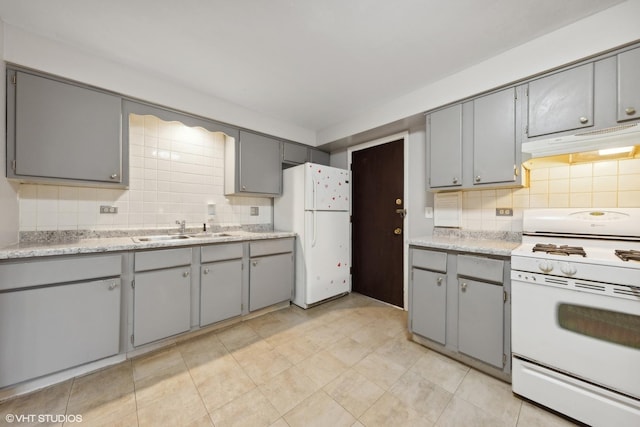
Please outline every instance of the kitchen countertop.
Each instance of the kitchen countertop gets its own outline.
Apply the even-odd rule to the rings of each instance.
[[[409,241],[410,245],[419,247],[449,250],[453,251],[477,253],[509,257],[512,250],[521,245],[521,236],[519,233],[505,232],[465,232],[458,230],[442,230],[434,229],[434,235],[415,238]]]
[[[264,232],[230,231],[225,236],[207,237],[191,237],[187,239],[143,242],[137,243],[130,237],[111,237],[87,239],[81,239],[69,242],[40,242],[20,243],[0,248],[0,260],[4,260],[61,255],[87,254],[162,248],[182,247],[220,243],[295,237],[295,232]]]

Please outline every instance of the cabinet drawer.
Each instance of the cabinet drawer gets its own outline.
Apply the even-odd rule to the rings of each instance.
[[[243,250],[242,243],[235,243],[233,244],[222,244],[205,246],[201,247],[201,261],[202,263],[226,260],[242,258],[243,254]]]
[[[414,249],[412,252],[412,266],[415,267],[434,271],[445,272],[447,271],[446,262],[447,264],[447,253],[443,252],[427,250],[422,250]]]
[[[141,252],[135,253],[135,270],[136,272],[181,266],[190,265],[192,261],[192,255],[191,248],[181,248],[179,249],[167,249]]]
[[[288,238],[286,239],[276,239],[250,243],[250,257],[255,257],[274,254],[293,252],[293,239]]]
[[[29,260],[0,264],[0,291],[11,289],[78,281],[97,278],[120,276],[122,267],[121,255],[113,255],[65,257],[61,258]]]
[[[467,255],[459,255],[457,261],[457,268],[458,276],[470,277],[489,281],[497,283],[503,283],[503,277],[504,261],[500,260],[480,257]]]

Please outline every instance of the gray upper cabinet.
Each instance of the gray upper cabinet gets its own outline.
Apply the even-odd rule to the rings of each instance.
[[[308,147],[301,145],[287,142],[283,142],[283,162],[293,164],[301,164],[306,162],[310,160],[309,151]]]
[[[121,139],[121,115],[122,101],[120,97],[103,92],[46,77],[9,69],[7,73],[7,178],[36,182],[57,182],[61,183],[124,187],[128,184],[127,159],[123,165],[123,149]]]
[[[491,183],[512,182],[516,181],[516,158],[517,154],[516,131],[516,88],[511,88],[481,97],[474,100],[473,141],[473,185]]]
[[[310,149],[310,161],[313,163],[329,166],[330,164],[330,154],[324,151],[323,151],[316,149]]]
[[[275,196],[281,194],[282,175],[281,152],[281,141],[272,138],[241,130],[238,140],[228,139],[225,148],[225,195],[248,195]]]
[[[640,47],[617,55],[618,64],[617,109],[617,120],[622,121],[640,118],[640,77]]]
[[[543,77],[528,83],[528,138],[593,126],[594,118],[594,62],[583,65]]]
[[[460,187],[463,181],[462,170],[462,104],[458,104],[432,113],[427,116],[427,139],[429,171],[429,186],[433,188],[452,187]]]

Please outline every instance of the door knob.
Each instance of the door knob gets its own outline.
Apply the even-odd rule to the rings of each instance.
[[[398,227],[399,228],[395,228],[394,231],[393,231],[395,235],[399,235],[402,234],[402,229]]]
[[[403,218],[405,217],[407,212],[406,209],[396,209],[396,211],[395,212],[401,216]]]

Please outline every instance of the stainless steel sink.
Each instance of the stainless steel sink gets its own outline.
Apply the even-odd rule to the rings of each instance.
[[[190,237],[197,238],[210,238],[225,237],[229,237],[232,235],[227,233],[222,232],[218,233],[205,232],[201,232],[199,233],[191,234],[187,235]]]
[[[150,236],[146,236],[132,237],[133,241],[137,243],[146,242],[162,241],[173,240],[177,240],[188,239],[191,237],[187,235],[154,235]]]

